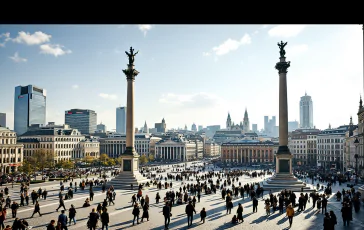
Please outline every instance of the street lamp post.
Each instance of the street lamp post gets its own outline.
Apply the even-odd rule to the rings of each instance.
[[[356,138],[354,142],[355,148],[355,155],[354,155],[356,167],[355,165],[355,171],[356,175],[355,180],[355,184],[359,183],[358,182],[358,159],[359,157],[357,153],[357,148],[359,145],[360,144],[358,139]]]

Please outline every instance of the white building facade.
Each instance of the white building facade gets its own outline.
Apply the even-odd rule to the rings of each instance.
[[[18,143],[17,142],[17,137],[16,133],[4,127],[0,127],[0,157],[1,155],[0,163],[1,169],[0,167],[1,174],[4,173],[8,173],[17,171],[18,167],[22,165],[23,159],[23,145]]]

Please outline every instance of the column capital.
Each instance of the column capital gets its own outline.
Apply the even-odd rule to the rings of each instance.
[[[287,62],[283,61],[285,62],[280,62],[276,63],[276,64],[275,68],[279,71],[279,74],[283,73],[287,73],[288,72],[287,70],[290,66],[290,61]]]

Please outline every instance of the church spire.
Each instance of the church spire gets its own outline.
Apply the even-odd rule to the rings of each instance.
[[[352,126],[353,125],[352,116],[350,116],[350,121],[349,125]]]

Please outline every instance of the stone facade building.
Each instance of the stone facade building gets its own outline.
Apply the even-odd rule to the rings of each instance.
[[[0,166],[1,174],[4,173],[8,173],[17,171],[18,167],[22,165],[23,159],[23,145],[19,143],[17,143],[17,137],[16,133],[6,128],[2,127],[0,127],[0,155],[1,157],[0,162]]]
[[[101,154],[105,153],[110,157],[115,158],[120,156],[120,154],[124,153],[126,148],[126,135],[124,134],[119,134],[113,133],[115,134],[110,134],[107,138],[103,138],[99,139],[100,143],[100,150]],[[135,134],[135,151],[140,155],[144,155],[149,156],[149,154],[154,154],[155,148],[154,150],[155,143],[162,139],[157,137],[153,137],[148,134]]]
[[[298,129],[291,132],[291,137],[289,141],[289,148],[291,152],[294,156],[293,161],[293,166],[304,166],[304,165],[313,167],[317,165],[317,136],[321,131],[317,129]]]
[[[45,126],[33,125],[27,132],[22,135],[18,137],[18,142],[24,144],[24,157],[31,157],[35,151],[43,150],[52,153],[54,157],[54,162],[65,161],[76,159],[81,159],[87,156],[91,156],[97,158],[100,156],[99,151],[99,142],[95,139],[88,139],[83,135],[76,129],[69,128],[69,125],[49,125]]]
[[[204,145],[205,151],[204,156],[209,157],[216,157],[221,155],[221,146],[214,142],[208,141],[206,142],[205,143],[205,147]]]
[[[321,167],[326,171],[331,170],[329,169],[334,168],[342,172],[344,169],[345,156],[344,153],[345,137],[345,133],[349,130],[350,126],[349,125],[345,125],[339,127],[335,129],[330,128],[322,131],[321,133],[317,135],[317,154],[318,152],[317,161],[317,165]]]
[[[270,141],[262,142],[255,140],[242,140],[238,141],[233,141],[226,143],[221,144],[221,160],[224,162],[236,163],[247,164],[262,164],[264,163],[269,164],[273,164],[274,160],[274,155],[278,148],[278,144]]]

